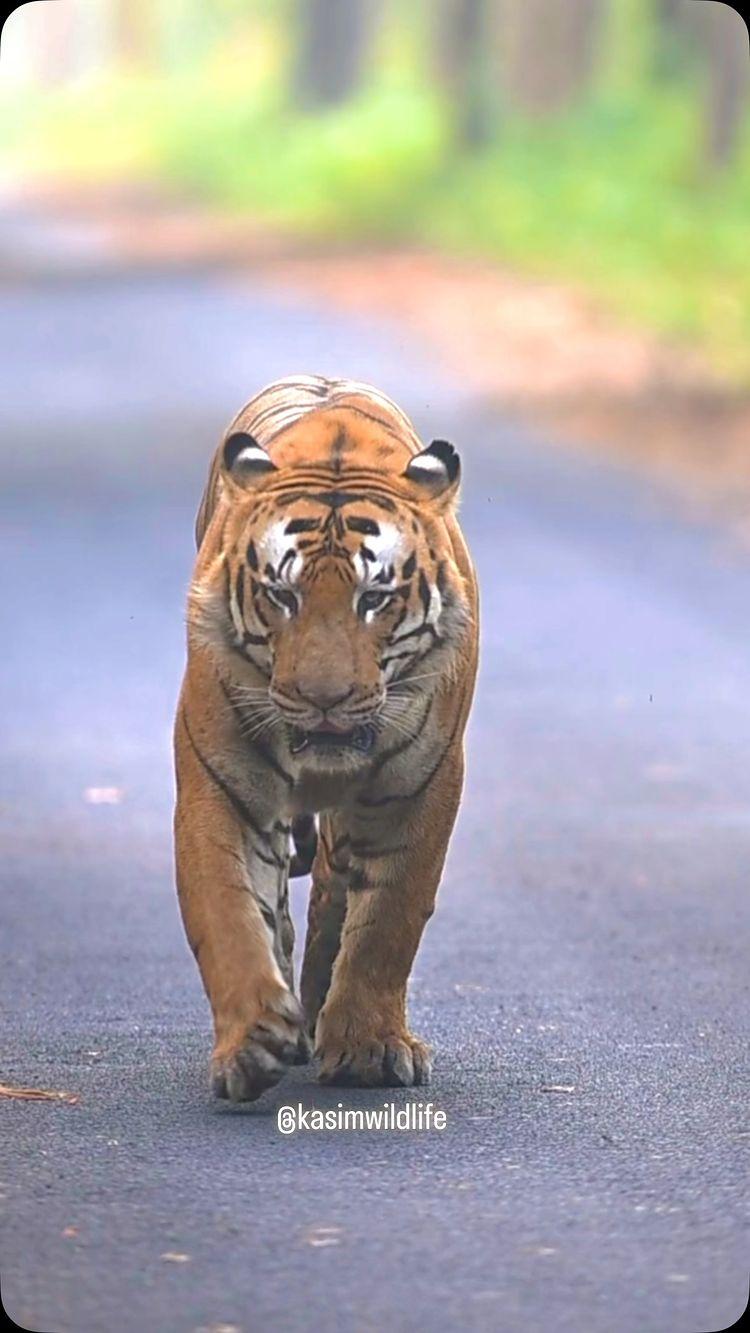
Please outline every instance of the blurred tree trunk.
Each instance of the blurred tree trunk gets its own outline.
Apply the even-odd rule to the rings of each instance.
[[[299,38],[295,89],[298,102],[308,108],[334,105],[345,100],[354,93],[361,83],[380,9],[379,0],[298,0]]]
[[[532,113],[551,113],[567,106],[588,87],[595,65],[600,27],[609,0],[505,0],[504,21],[508,88],[512,101],[517,107]]]
[[[656,0],[655,9],[658,24],[668,28],[678,26],[682,23],[685,8],[686,0]]]
[[[480,147],[491,138],[493,126],[492,108],[490,104],[487,74],[488,0],[441,0],[436,9],[436,46],[437,66],[440,85],[453,111],[454,139],[457,146],[470,149]]]
[[[676,75],[683,72],[686,55],[686,39],[690,25],[686,18],[686,11],[688,0],[656,0],[655,7],[656,26],[655,39],[655,63],[657,75]]]
[[[708,66],[704,142],[704,158],[709,170],[719,170],[728,164],[735,150],[747,106],[750,77],[750,45],[747,28],[741,15],[728,5],[710,0],[702,0],[695,8]]]

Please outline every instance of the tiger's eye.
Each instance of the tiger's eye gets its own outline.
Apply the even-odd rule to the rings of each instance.
[[[290,590],[286,588],[278,586],[266,587],[266,592],[272,603],[281,609],[287,610],[292,615],[298,611],[298,601],[296,595]]]
[[[373,590],[364,591],[359,598],[358,607],[358,611],[363,615],[370,611],[375,611],[382,608],[391,598],[391,594],[389,591]]]

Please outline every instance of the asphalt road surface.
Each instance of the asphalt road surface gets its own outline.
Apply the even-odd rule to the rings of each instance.
[[[191,1333],[195,1330],[489,1330],[574,1333],[699,1333],[731,1326],[748,1302],[748,866],[750,859],[750,673],[747,558],[721,532],[690,522],[642,480],[545,446],[475,405],[425,351],[384,328],[216,274],[125,276],[94,266],[86,275],[53,271],[0,287],[2,463],[2,896],[0,1081],[79,1093],[78,1105],[0,1100],[0,1282],[5,1309],[21,1327],[65,1333]],[[483,671],[470,731],[468,785],[437,908],[417,960],[410,1001],[415,1029],[437,1048],[432,1088],[382,1092],[320,1089],[302,1069],[248,1110],[213,1105],[207,1096],[208,1012],[178,918],[171,871],[171,719],[183,661],[183,601],[192,561],[192,520],[209,456],[225,420],[268,379],[298,370],[365,377],[396,397],[426,434],[452,437],[465,455],[464,525],[477,560],[483,597]],[[429,1100],[447,1116],[444,1131],[278,1133],[280,1105],[374,1107]],[[118,804],[91,803],[88,788],[117,788]],[[294,907],[302,923],[306,885],[297,881]]]

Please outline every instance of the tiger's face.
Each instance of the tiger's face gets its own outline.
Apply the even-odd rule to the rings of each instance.
[[[416,683],[436,680],[446,669],[467,620],[466,596],[442,520],[458,489],[459,461],[454,449],[440,440],[412,459],[402,474],[350,468],[333,477],[326,468],[278,468],[251,436],[236,433],[224,445],[225,478],[231,501],[225,532],[222,591],[211,600],[225,646],[256,670],[259,682],[247,696],[249,715],[257,710],[259,730],[282,731],[287,749],[305,766],[327,769],[365,764],[386,733],[407,732]]]

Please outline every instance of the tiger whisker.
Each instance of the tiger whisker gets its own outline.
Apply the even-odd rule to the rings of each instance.
[[[245,739],[249,741],[257,738],[262,735],[264,731],[269,730],[275,719],[270,714],[260,720],[260,722],[251,730],[243,733]]]
[[[396,679],[388,685],[388,692],[392,691],[405,690],[410,686],[424,680],[447,674],[445,670],[440,671],[428,672]]]
[[[399,699],[389,700],[384,709],[385,714],[389,716],[391,712],[404,713],[412,709],[414,705],[414,700],[407,698]]]
[[[410,740],[415,740],[418,732],[408,728],[392,717],[389,721],[389,725],[399,734]]]
[[[387,713],[384,709],[380,716],[381,716],[386,724],[390,726],[400,734],[411,740],[415,740],[419,730],[419,724],[411,728],[406,726],[402,719]]]
[[[243,721],[240,727],[241,734],[247,739],[251,738],[260,732],[263,728],[271,723],[277,716],[275,708],[271,706],[265,708],[253,710]]]

